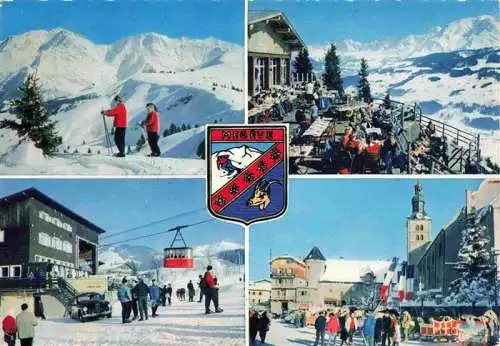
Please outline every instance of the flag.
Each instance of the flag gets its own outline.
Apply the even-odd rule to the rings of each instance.
[[[415,270],[415,266],[413,265],[409,265],[407,269],[407,280],[406,295],[406,299],[409,300],[413,299],[414,293],[414,286]]]
[[[387,273],[384,279],[384,281],[381,287],[380,288],[380,298],[382,301],[386,301],[389,292],[389,288],[393,278],[396,271],[398,260],[396,257],[394,257]]]
[[[406,277],[407,263],[405,260],[401,265],[399,279],[398,290],[398,294],[400,301],[403,301],[405,297],[406,285]]]

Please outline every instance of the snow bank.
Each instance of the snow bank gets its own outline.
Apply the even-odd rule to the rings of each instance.
[[[27,164],[32,165],[39,165],[45,163],[47,160],[43,153],[41,149],[36,148],[33,142],[29,140],[25,140],[18,144],[14,146],[13,150],[9,152],[0,160],[0,164],[2,163],[9,166],[23,165]]]

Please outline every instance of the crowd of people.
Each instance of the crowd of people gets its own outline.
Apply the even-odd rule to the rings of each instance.
[[[129,323],[135,320],[141,321],[148,320],[149,316],[157,318],[159,306],[166,306],[172,304],[172,299],[173,289],[171,284],[160,287],[153,278],[150,287],[145,283],[143,278],[129,280],[125,277],[122,282],[117,291],[117,297],[121,304],[122,308],[122,324]],[[213,267],[209,265],[204,275],[199,275],[198,285],[200,293],[198,302],[201,303],[205,296],[205,313],[209,314],[214,312],[219,313],[223,311],[219,306],[219,289],[217,277],[213,276],[212,271]],[[194,302],[196,291],[191,279],[185,288],[180,288],[176,290],[176,296],[179,301],[186,301],[186,287],[188,294],[188,302]],[[213,301],[214,310],[210,310],[210,306]],[[151,314],[149,314],[149,306],[151,309]]]
[[[406,343],[411,339],[416,339],[420,337],[420,325],[424,324],[424,318],[413,318],[407,310],[401,314],[393,309],[376,312],[372,311],[356,311],[344,309],[339,309],[334,311],[319,312],[314,322],[314,326],[316,333],[314,345],[341,345],[352,345],[354,334],[360,335],[366,346],[398,346],[402,343]],[[463,315],[457,322],[457,328],[466,328],[470,324],[478,324],[482,327],[481,344],[485,346],[494,346],[498,340],[499,328],[498,319],[494,312],[490,311],[479,317]],[[456,335],[450,335],[448,340],[467,344],[471,341],[465,337],[460,338],[457,331]],[[431,326],[434,320],[431,316],[427,321]],[[440,320],[452,319],[448,317],[439,317]],[[440,335],[438,334],[432,337],[439,339]]]

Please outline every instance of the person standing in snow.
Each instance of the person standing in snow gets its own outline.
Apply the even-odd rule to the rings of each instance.
[[[16,340],[17,327],[16,320],[13,316],[14,314],[11,310],[8,315],[3,319],[2,324],[4,335],[4,340],[7,344],[7,346],[15,346]]]
[[[161,151],[158,145],[160,128],[160,121],[157,107],[153,103],[149,103],[146,105],[147,111],[147,118],[140,125],[145,128],[147,132],[147,140],[152,152],[149,156],[155,157],[159,157],[161,155]]]
[[[219,313],[222,312],[222,309],[219,309],[218,298],[216,290],[216,286],[211,272],[213,268],[212,268],[211,264],[207,266],[207,271],[205,272],[204,279],[206,281],[207,287],[205,293],[205,314],[209,314],[213,312],[210,309],[210,302],[213,301],[214,303],[215,308],[215,312]]]
[[[162,288],[160,288],[160,297],[161,305],[165,307],[166,305],[167,288],[166,284],[165,286],[164,284]]]
[[[193,302],[194,300],[195,291],[194,286],[192,282],[192,280],[191,279],[187,285],[189,300],[189,302]]]
[[[338,317],[334,313],[330,313],[328,322],[327,323],[327,330],[329,338],[328,337],[327,345],[331,345],[331,344],[335,346],[337,336],[340,330],[340,325]]]
[[[200,290],[200,296],[198,301],[200,304],[202,300],[206,289],[206,283],[202,275],[199,275],[199,279],[198,286]]]
[[[250,341],[251,346],[254,346],[256,341],[256,337],[258,332],[259,324],[259,318],[258,313],[259,312],[251,310],[253,311],[250,311],[249,325]]]
[[[375,333],[376,321],[375,317],[372,313],[368,311],[365,318],[362,329],[365,343],[366,346],[375,346]]]
[[[320,342],[322,346],[324,345],[324,341],[326,326],[326,319],[322,312],[319,312],[319,316],[316,318],[315,323],[316,337],[315,341],[314,346],[318,346]]]
[[[348,333],[348,345],[352,345],[353,341],[353,336],[356,331],[358,328],[358,323],[353,313],[350,313],[346,321],[346,329]]]
[[[152,284],[150,287],[151,306],[152,308],[152,317],[157,317],[158,315],[156,312],[158,308],[159,304],[160,294],[160,289],[158,285],[156,284],[155,279],[152,280]]]
[[[172,288],[171,284],[168,284],[168,286],[166,290],[167,297],[168,301],[168,305],[171,305],[172,299],[173,288]]]
[[[138,299],[140,317],[139,321],[143,321],[144,319],[148,320],[148,312],[147,303],[148,295],[150,291],[149,288],[144,282],[142,278],[140,278],[138,283],[135,288]]]
[[[137,286],[137,282],[135,278],[130,288],[131,290],[132,300],[131,305],[131,309],[133,312],[133,320],[136,320],[138,317],[138,296],[137,298],[135,287]]]
[[[267,332],[269,331],[270,322],[271,322],[267,315],[267,312],[264,311],[262,315],[259,320],[258,327],[259,334],[261,341],[262,344],[265,344],[265,340]]]
[[[127,284],[127,280],[125,277],[122,279],[122,283],[119,287],[117,293],[117,297],[121,304],[122,308],[122,322],[123,324],[132,322],[129,319],[131,311],[132,297],[132,295],[130,289]]]
[[[35,332],[35,326],[37,326],[37,321],[35,317],[32,313],[28,311],[28,304],[22,304],[21,308],[22,312],[16,316],[16,320],[17,330],[21,345],[22,346],[32,346]]]
[[[113,108],[108,110],[102,111],[102,114],[109,117],[114,117],[114,122],[115,126],[114,137],[115,143],[119,151],[115,156],[118,157],[125,157],[125,144],[126,130],[128,125],[128,121],[127,110],[123,99],[120,95],[116,95],[113,102],[116,102],[116,106]]]

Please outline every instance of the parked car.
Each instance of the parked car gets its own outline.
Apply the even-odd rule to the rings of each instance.
[[[112,314],[112,308],[110,303],[102,294],[93,292],[89,292],[76,296],[70,311],[71,311],[71,318],[80,320],[81,322],[85,322],[91,319],[95,319],[103,317],[111,318]]]

